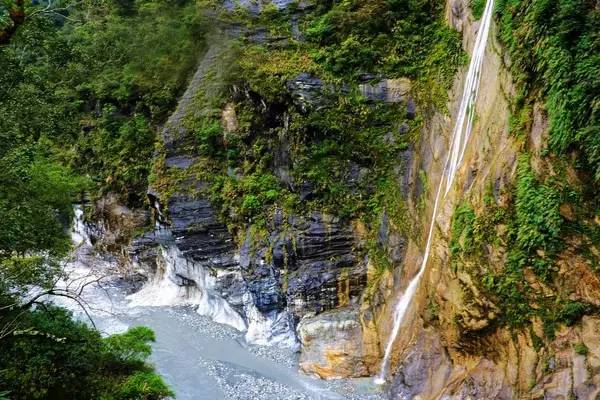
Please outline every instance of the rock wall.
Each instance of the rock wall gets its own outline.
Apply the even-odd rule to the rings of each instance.
[[[461,201],[468,200],[477,211],[484,208],[484,197],[491,187],[495,202],[502,205],[516,177],[517,155],[523,143],[509,133],[510,101],[516,91],[506,67],[508,62],[496,37],[496,29],[494,25],[485,57],[479,97],[476,108],[476,123],[461,169],[436,221],[431,260],[412,307],[413,311],[395,343],[393,357],[394,375],[386,390],[393,399],[419,398],[426,399],[512,399],[516,398],[539,399],[596,399],[600,391],[600,376],[596,360],[597,348],[586,354],[578,354],[573,344],[594,342],[596,334],[590,334],[592,327],[600,323],[599,317],[586,316],[580,324],[561,328],[556,337],[546,348],[540,349],[534,338],[543,336],[540,320],[534,323],[530,331],[501,328],[486,330],[496,315],[496,306],[480,292],[469,274],[450,265],[449,246],[452,215],[455,208]],[[427,207],[424,215],[429,216],[452,129],[453,118],[435,115],[428,121],[415,156],[413,169],[425,171],[429,184]],[[375,323],[363,329],[376,329],[382,347],[390,331],[394,305],[399,295],[419,266],[427,223],[423,218],[420,240],[410,241],[402,264],[380,289],[384,302],[373,307]],[[563,293],[577,293],[591,303],[596,303],[597,276],[581,262],[575,261],[576,255],[568,252],[571,265],[560,268],[569,283],[562,286]],[[478,24],[470,14],[468,1],[454,0],[447,3],[447,19],[463,36],[464,49],[471,51]],[[534,115],[534,122],[527,145],[538,155],[541,144],[547,136],[547,125],[542,108],[537,106]],[[450,101],[450,115],[456,115],[464,73],[458,73]],[[506,260],[506,254],[496,252],[490,247],[489,262],[501,270]],[[419,198],[413,186],[408,203],[414,208]],[[552,167],[534,159],[540,170]],[[502,235],[503,226],[497,226],[497,234]],[[583,279],[575,282],[573,275]]]
[[[222,34],[206,52],[180,103],[162,131],[162,152],[156,156],[171,182],[155,182],[148,193],[159,229],[136,238],[129,248],[129,256],[151,276],[161,276],[177,287],[207,289],[206,283],[197,281],[199,268],[210,276],[210,294],[223,300],[243,319],[249,340],[259,344],[300,345],[300,369],[323,378],[372,376],[378,373],[385,346],[392,327],[395,303],[420,266],[434,200],[462,91],[464,70],[457,74],[448,105],[448,115],[438,112],[426,116],[419,142],[397,155],[396,181],[406,209],[405,221],[393,220],[385,209],[379,217],[376,241],[394,267],[381,272],[366,251],[367,229],[360,221],[349,221],[315,210],[302,215],[286,215],[276,208],[269,216],[266,231],[258,233],[249,228],[236,233],[226,226],[215,204],[206,196],[202,170],[205,166],[189,144],[190,133],[185,124],[187,115],[216,111],[197,106],[197,98],[226,83],[215,75],[223,73],[223,59],[232,56],[231,42]],[[506,67],[507,62],[493,26],[484,62],[474,130],[452,189],[444,200],[435,224],[432,256],[405,323],[395,343],[391,363],[393,375],[385,389],[392,399],[418,398],[495,399],[530,398],[540,399],[595,398],[600,392],[600,319],[589,315],[573,327],[563,327],[549,345],[540,349],[534,338],[542,336],[541,322],[535,321],[530,331],[489,328],[497,313],[497,306],[481,292],[470,274],[450,266],[449,247],[453,210],[465,199],[477,210],[483,208],[489,187],[497,204],[507,203],[507,192],[515,180],[518,154],[524,143],[509,134],[510,102],[516,91]],[[560,274],[563,290],[600,306],[600,281],[572,248],[561,255]],[[303,113],[320,108],[327,100],[327,91],[348,91],[347,86],[334,87],[304,72],[281,88],[288,100]],[[410,119],[419,111],[411,97],[409,80],[368,77],[358,88],[369,101],[405,103]],[[478,24],[471,15],[468,0],[448,0],[446,21],[462,33],[464,49],[471,53]],[[538,105],[527,144],[534,154],[541,154],[548,131],[542,107]],[[292,186],[286,137],[279,137],[275,150],[274,173],[283,184]],[[233,134],[238,126],[234,107],[227,105],[216,113],[222,116],[225,135]],[[172,248],[183,261],[164,275],[164,248]],[[294,186],[303,201],[313,197],[313,189],[308,181]],[[490,249],[488,256],[490,263],[501,269],[507,254]],[[367,172],[351,167],[345,177],[350,181]],[[552,167],[534,159],[534,167],[540,171]],[[588,349],[585,355],[572,344],[581,343]],[[234,88],[235,95],[244,96],[243,88]],[[285,112],[274,119],[285,120]],[[496,234],[504,234],[500,225]]]
[[[237,32],[226,32],[215,36],[215,43],[208,49],[178,106],[165,125],[161,134],[161,148],[155,161],[162,168],[161,178],[150,187],[149,195],[158,229],[134,239],[128,251],[133,263],[149,273],[151,285],[160,286],[155,280],[169,280],[163,286],[172,289],[173,285],[210,291],[211,296],[217,293],[245,320],[249,342],[297,346],[296,327],[299,321],[333,310],[346,310],[355,316],[367,278],[366,261],[363,255],[364,230],[355,222],[343,220],[316,210],[303,215],[284,215],[279,209],[272,212],[266,232],[256,233],[251,227],[234,235],[224,224],[216,209],[203,190],[206,185],[202,178],[203,162],[190,144],[193,135],[186,123],[188,116],[214,113],[200,100],[223,89],[226,59],[234,54],[229,37]],[[290,99],[295,98],[308,107],[316,107],[325,89],[321,81],[304,74],[286,86]],[[368,90],[375,96],[384,97],[390,101],[401,101],[391,82]],[[237,126],[235,111],[226,106],[219,112],[222,117],[225,136]],[[165,272],[164,248],[176,247],[181,264]],[[285,184],[289,161],[283,153],[274,166]],[[210,287],[196,280],[198,268],[207,271],[215,278]],[[297,186],[302,196],[311,197],[312,188],[308,184]],[[277,147],[284,152],[288,145],[283,136]],[[181,303],[190,302],[189,296],[182,295]],[[250,32],[251,40],[256,40]]]

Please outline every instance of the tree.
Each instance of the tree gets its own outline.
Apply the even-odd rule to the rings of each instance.
[[[25,21],[26,16],[25,9],[25,5],[24,0],[3,0],[3,6],[7,14],[8,20],[3,21],[5,26],[1,32],[0,30],[0,45],[8,43],[17,30]]]

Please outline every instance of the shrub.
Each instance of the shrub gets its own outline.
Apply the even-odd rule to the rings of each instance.
[[[151,351],[147,342],[153,339],[153,332],[146,328],[134,328],[123,334],[113,336],[103,339],[99,333],[81,322],[73,320],[71,314],[66,310],[50,305],[46,305],[35,310],[26,310],[19,315],[21,329],[11,336],[0,339],[1,350],[0,355],[0,391],[6,389],[10,390],[10,398],[14,400],[27,399],[56,399],[60,398],[94,400],[99,398],[120,399],[160,399],[173,394],[158,375],[145,363]]]
[[[244,215],[249,216],[259,213],[262,207],[261,203],[257,196],[251,194],[244,196],[241,207],[241,210]]]
[[[526,154],[519,157],[515,198],[515,219],[513,229],[516,235],[516,243],[521,252],[528,257],[535,257],[538,250],[546,253],[545,257],[550,257],[558,252],[562,246],[561,235],[563,227],[563,220],[560,214],[560,193],[555,189],[538,181],[529,164],[529,158]],[[534,269],[542,276],[547,275],[547,269],[548,263],[537,258],[534,262]]]
[[[468,254],[474,251],[474,232],[476,217],[474,210],[468,203],[463,203],[458,206],[454,212],[452,220],[451,229],[450,251],[452,257],[457,257],[461,254]]]
[[[584,355],[584,356],[588,354],[589,350],[585,344],[583,343],[576,343],[573,347],[575,352],[580,355]]]
[[[203,118],[195,123],[193,128],[198,144],[198,153],[202,155],[213,156],[220,150],[222,149],[222,138],[223,136],[222,127],[219,120],[215,118]]]
[[[165,384],[161,377],[151,372],[137,372],[126,379],[121,386],[119,396],[120,399],[129,400],[157,400],[165,398],[165,397],[174,396],[174,392]]]
[[[482,17],[482,16],[486,6],[486,0],[470,0],[470,4],[474,18],[478,20]]]
[[[523,89],[526,96],[534,98],[540,93],[545,101],[550,124],[550,149],[562,155],[576,149],[581,157],[579,165],[584,172],[588,166],[590,175],[600,182],[600,159],[598,150],[600,146],[600,137],[597,133],[600,126],[600,115],[597,111],[600,89],[600,81],[589,77],[600,76],[600,40],[598,36],[600,29],[600,12],[593,2],[582,0],[560,0],[552,2],[544,0],[525,2],[517,0],[499,0],[496,7],[500,21],[500,37],[507,47],[511,58],[512,75]]]
[[[582,316],[591,311],[590,305],[581,302],[573,301],[569,301],[563,305],[558,314],[557,320],[569,326],[574,324],[581,319]]]

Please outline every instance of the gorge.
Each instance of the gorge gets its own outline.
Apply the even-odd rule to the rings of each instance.
[[[0,347],[0,399],[56,398],[207,399],[597,399],[600,395],[600,250],[598,105],[600,93],[600,7],[593,0],[540,0],[194,1],[147,1],[71,4],[63,10],[33,3],[22,23],[11,25],[0,46],[2,132],[0,218],[8,228],[0,237]],[[57,384],[45,375],[49,364],[57,371],[76,367],[60,364],[53,346],[75,346],[77,335],[59,330],[44,313],[50,303],[68,309],[109,355],[84,365],[107,376],[76,388],[76,379],[93,373],[65,373]],[[146,325],[154,334],[134,330]]]

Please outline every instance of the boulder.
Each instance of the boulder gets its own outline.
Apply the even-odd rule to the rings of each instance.
[[[300,359],[300,368],[306,373],[313,374],[321,378],[328,379],[334,378],[367,376],[371,374],[368,366],[365,362],[365,356],[363,348],[362,330],[357,309],[350,308],[349,309],[330,311],[314,317],[302,319],[297,329],[302,348]]]

